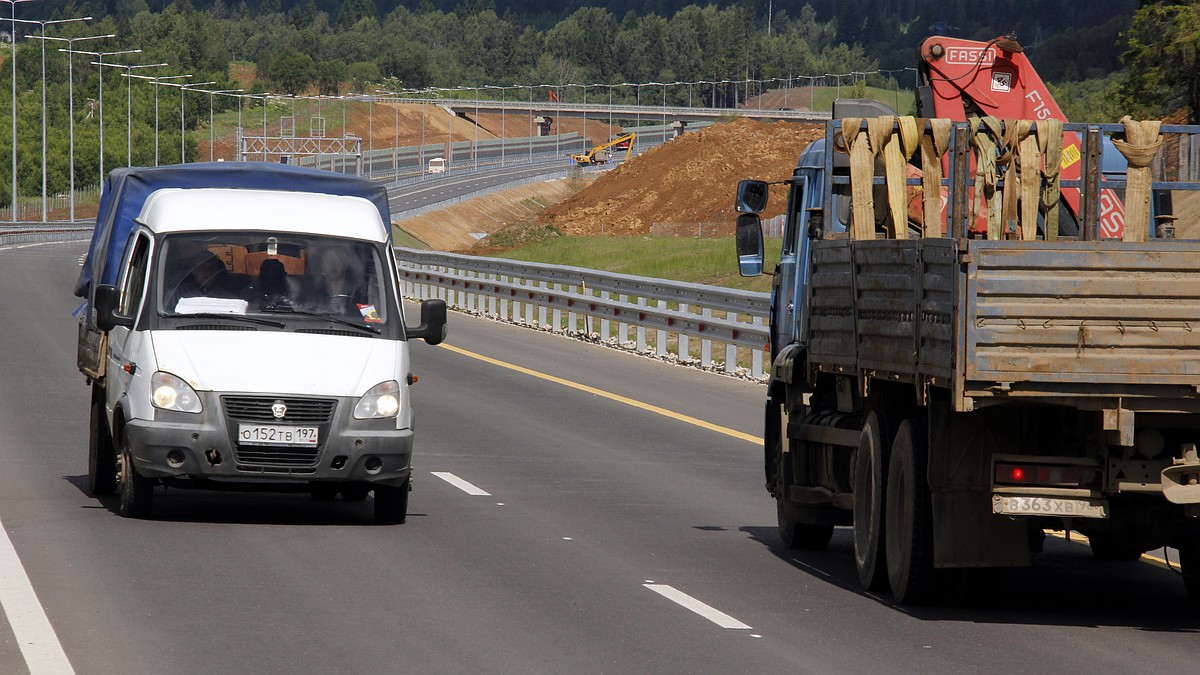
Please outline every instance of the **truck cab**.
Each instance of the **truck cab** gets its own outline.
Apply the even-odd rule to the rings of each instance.
[[[80,319],[80,366],[93,385],[89,480],[93,494],[120,493],[121,516],[150,517],[156,485],[213,489],[308,490],[317,498],[363,499],[373,491],[377,520],[403,523],[407,510],[413,440],[412,373],[407,340],[420,337],[435,345],[445,337],[445,304],[426,300],[419,327],[405,324],[388,222],[372,185],[339,180],[329,185],[303,168],[261,169],[294,180],[303,172],[299,189],[280,189],[269,180],[251,180],[235,188],[237,169],[178,168],[161,176],[148,169],[130,186],[115,182],[108,223],[103,210],[86,270],[98,273],[82,286],[88,298]],[[121,250],[111,270],[97,259],[116,246]],[[132,220],[121,216],[121,206],[138,209]]]

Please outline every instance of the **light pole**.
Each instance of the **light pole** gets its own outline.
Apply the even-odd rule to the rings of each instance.
[[[127,78],[127,167],[132,165],[131,156],[131,92],[132,78]],[[137,65],[128,65],[113,63],[95,62],[91,62],[92,65],[97,65],[101,67],[107,66],[125,69],[127,76],[134,69],[159,67],[163,67],[170,64],[164,63]]]
[[[74,126],[73,103],[73,42],[113,38],[115,34],[106,34],[104,35],[87,36],[71,38],[52,37],[48,36],[40,39],[67,42],[68,48],[59,52],[68,52],[69,66],[69,169],[70,182],[69,187],[70,192],[69,197],[70,220],[75,221],[74,151]]]
[[[128,78],[132,78],[150,80],[154,82],[155,120],[154,124],[155,134],[155,166],[159,166],[159,104],[158,91],[160,82],[164,80],[192,78],[192,74],[167,76],[149,76],[130,74],[123,75]]]
[[[12,190],[11,194],[12,222],[18,221],[17,202],[17,116],[16,93],[16,49],[15,45],[16,33],[16,24],[19,21],[15,18],[16,4],[33,1],[34,0],[0,0],[9,4],[11,13],[10,29],[11,51],[9,59],[11,68],[11,142],[12,146],[11,157],[12,162],[11,171]]]
[[[48,218],[47,209],[46,129],[46,108],[45,31],[47,25],[67,23],[92,20],[91,16],[85,17],[54,20],[23,20],[11,19],[15,23],[39,24],[41,30],[40,35],[25,35],[26,38],[41,39],[41,136],[42,158],[42,221],[46,222]],[[14,39],[14,54],[15,52],[15,37]],[[14,147],[16,142],[14,137]]]
[[[103,185],[105,175],[104,168],[104,121],[103,88],[104,75],[103,66],[103,57],[108,56],[142,53],[141,49],[106,52],[96,52],[80,50],[71,52],[90,55],[96,57],[100,66],[99,73],[99,90],[98,99],[99,113],[98,117],[99,127],[99,156],[100,184]]]
[[[238,89],[207,91],[204,92],[209,94],[210,110],[209,120],[210,132],[210,153],[209,162],[214,161],[214,144],[215,146],[213,119],[213,96],[217,94],[230,94],[241,93],[245,90],[239,88]],[[239,108],[239,129],[240,127],[240,106]]]
[[[186,129],[185,124],[185,92],[190,89],[215,84],[215,80],[198,83],[182,83],[178,85],[171,85],[179,87],[181,95],[181,153],[180,164],[186,163],[185,150]]]

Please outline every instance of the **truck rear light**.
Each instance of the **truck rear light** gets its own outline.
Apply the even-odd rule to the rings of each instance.
[[[1039,486],[1079,486],[1082,482],[1080,469],[1074,466],[1048,465],[1025,463],[997,463],[995,467],[994,480],[997,484],[1010,485]]]

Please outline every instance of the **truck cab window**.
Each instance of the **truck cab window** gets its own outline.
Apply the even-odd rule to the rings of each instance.
[[[138,235],[132,254],[122,293],[122,299],[119,311],[125,315],[134,315],[140,306],[145,287],[150,242],[149,238],[143,235]]]

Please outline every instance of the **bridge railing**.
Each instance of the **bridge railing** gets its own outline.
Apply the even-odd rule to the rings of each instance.
[[[403,292],[410,299],[442,298],[451,307],[505,321],[606,344],[673,361],[694,364],[706,369],[763,377],[763,362],[769,334],[766,325],[770,294],[613,273],[589,269],[411,249],[396,247]]]

